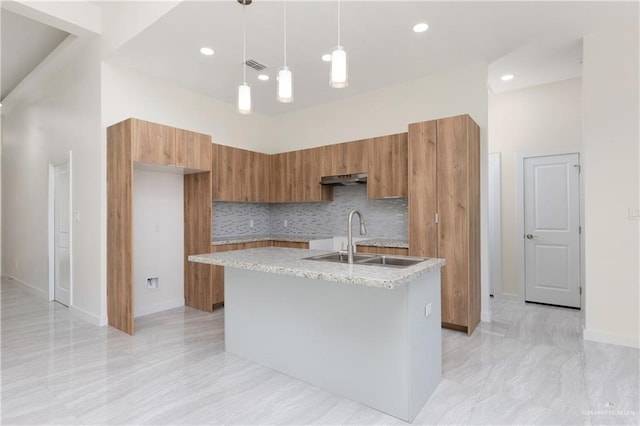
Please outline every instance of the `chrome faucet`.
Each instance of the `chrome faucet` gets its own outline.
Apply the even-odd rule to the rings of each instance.
[[[348,249],[348,263],[353,265],[354,257],[354,250],[352,230],[352,220],[355,213],[359,216],[360,224],[360,235],[366,235],[366,229],[364,220],[363,216],[360,212],[356,210],[352,210],[349,214],[348,219],[348,243],[347,241],[348,246],[347,251]]]

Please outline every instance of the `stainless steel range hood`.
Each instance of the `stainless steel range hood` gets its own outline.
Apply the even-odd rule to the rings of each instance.
[[[341,175],[325,176],[321,178],[320,184],[325,185],[348,185],[365,184],[367,181],[367,173],[356,173],[354,174],[347,174]]]

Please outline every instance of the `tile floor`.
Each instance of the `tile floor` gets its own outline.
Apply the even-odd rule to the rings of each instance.
[[[185,424],[332,424],[405,424],[401,421],[364,406],[224,352],[223,311],[210,314],[187,308],[175,309],[137,319],[137,334],[132,337],[108,327],[97,328],[69,315],[66,308],[34,297],[12,282],[3,280],[0,294],[1,310],[1,424],[69,424],[147,424],[162,425]],[[639,389],[639,350],[581,341],[579,311],[493,300],[492,305],[494,323],[481,325],[471,337],[443,329],[443,380],[413,424],[640,424]]]

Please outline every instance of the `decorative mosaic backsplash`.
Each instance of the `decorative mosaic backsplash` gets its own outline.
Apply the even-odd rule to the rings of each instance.
[[[371,200],[366,197],[366,185],[334,186],[334,200],[330,202],[319,202],[274,204],[219,202],[213,203],[213,217],[212,228],[215,238],[234,236],[267,235],[281,235],[338,236],[347,234],[347,217],[350,210],[356,209],[364,214],[368,237],[377,238],[408,239],[408,212],[407,199],[391,199]],[[354,235],[358,235],[358,227],[354,224]],[[254,226],[250,227],[251,219]],[[286,219],[287,227],[283,226]]]

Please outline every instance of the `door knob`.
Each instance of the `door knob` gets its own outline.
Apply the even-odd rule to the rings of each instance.
[[[531,239],[535,238],[535,236],[531,234],[527,234],[526,237],[527,239]]]

